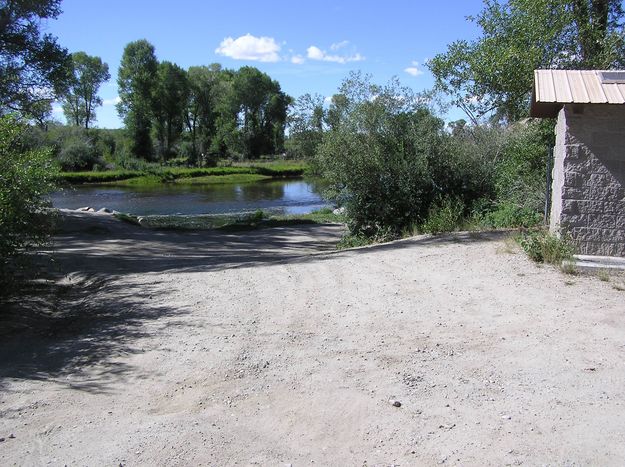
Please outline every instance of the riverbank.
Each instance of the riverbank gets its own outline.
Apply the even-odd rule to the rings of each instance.
[[[0,464],[162,465],[436,465],[588,465],[619,465],[625,456],[623,407],[625,368],[623,293],[592,277],[563,275],[554,268],[537,266],[506,242],[502,232],[417,237],[384,245],[335,252],[343,228],[336,225],[303,225],[232,233],[215,231],[169,232],[142,229],[107,216],[77,213],[66,220],[65,227],[54,239],[52,275],[37,282],[39,294],[19,296],[1,316],[0,361]]]
[[[138,186],[151,186],[166,183],[194,184],[231,183],[253,182],[265,179],[276,178],[303,177],[308,169],[308,165],[302,162],[270,162],[264,163],[260,162],[253,164],[247,164],[236,166],[201,168],[154,167],[141,171],[119,170],[79,172],[61,172],[57,181],[62,184],[74,185],[87,184],[108,184]]]
[[[304,214],[278,215],[258,209],[254,212],[235,214],[182,216],[178,215],[164,216],[139,216],[123,213],[114,213],[116,218],[125,222],[147,228],[166,230],[195,230],[218,229],[225,231],[245,231],[263,228],[283,227],[291,225],[314,224],[344,224],[346,220],[344,216],[335,212],[332,208],[323,208]]]

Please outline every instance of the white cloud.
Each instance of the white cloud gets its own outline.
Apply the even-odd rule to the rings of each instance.
[[[218,54],[239,60],[248,60],[266,62],[276,62],[280,61],[279,51],[281,47],[273,38],[267,37],[255,37],[248,33],[235,39],[228,37],[223,40],[215,51]]]
[[[328,54],[328,53],[315,46],[310,46],[307,50],[307,57],[312,60],[317,60],[322,61],[333,62],[343,64],[350,62],[361,61],[366,58],[358,53],[349,56]]]
[[[332,102],[333,96],[326,96],[324,99],[324,103],[328,105],[330,105]]]
[[[61,105],[56,103],[52,105],[52,113],[57,114],[61,114],[63,113],[63,109]]]
[[[404,71],[409,74],[415,77],[418,76],[422,75],[424,73],[419,67],[419,62],[415,61],[412,61],[411,64],[412,66],[405,68]]]
[[[305,58],[302,56],[298,54],[291,57],[291,62],[294,64],[302,64],[305,62]]]
[[[348,45],[349,43],[349,41],[345,40],[337,43],[333,43],[330,47],[331,50],[334,51],[338,50]]]
[[[324,54],[322,50],[315,46],[310,46],[307,50],[307,54],[308,58],[315,60],[323,60],[324,56]]]
[[[105,99],[102,101],[103,105],[107,106],[110,105],[115,105],[121,102],[121,98],[118,96],[114,97],[116,98],[109,99]]]

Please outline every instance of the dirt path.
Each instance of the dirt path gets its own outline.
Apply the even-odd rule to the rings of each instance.
[[[102,221],[95,230],[78,216],[70,230],[57,238],[58,271],[65,274],[53,304],[41,305],[36,326],[3,337],[0,349],[0,455],[1,465],[436,465],[622,465],[625,461],[625,294],[596,279],[564,275],[548,267],[538,267],[506,247],[501,234],[412,239],[378,247],[324,254],[341,233],[337,226],[306,226],[233,234],[152,232]]]

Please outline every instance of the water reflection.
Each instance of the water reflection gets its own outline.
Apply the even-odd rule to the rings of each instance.
[[[313,180],[270,180],[251,183],[214,185],[166,185],[154,187],[124,187],[97,185],[81,186],[52,194],[51,201],[55,207],[74,209],[85,206],[90,206],[96,209],[104,207],[115,210],[140,215],[162,215],[181,214],[185,215],[229,213],[251,211],[258,209],[287,214],[302,214],[329,205],[321,196],[322,184]]]

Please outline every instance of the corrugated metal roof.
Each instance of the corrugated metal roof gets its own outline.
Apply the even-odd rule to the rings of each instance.
[[[625,104],[625,72],[612,70],[534,70],[534,87],[532,95],[532,101],[531,116],[540,117],[555,117],[563,104]]]

